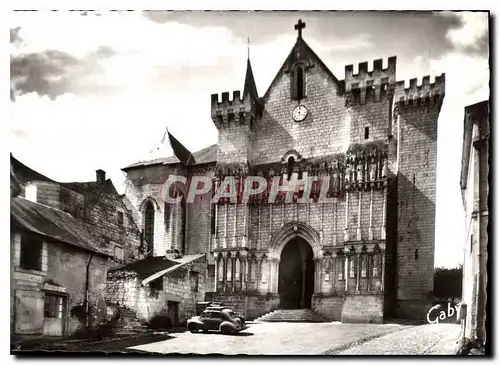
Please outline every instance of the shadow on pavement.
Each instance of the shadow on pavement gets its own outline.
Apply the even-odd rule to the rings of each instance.
[[[196,332],[191,334],[195,335],[199,335],[208,334],[225,336],[240,337],[253,336],[254,334],[255,333],[247,332],[240,332],[233,334],[224,334],[220,332],[213,331],[211,332]]]
[[[138,351],[127,349],[130,347],[149,344],[153,343],[167,340],[175,338],[175,336],[165,335],[160,336],[156,336],[148,338],[135,338],[125,339],[108,343],[98,344],[94,346],[85,348],[67,348],[66,351],[76,351],[88,353],[91,352],[125,352]]]

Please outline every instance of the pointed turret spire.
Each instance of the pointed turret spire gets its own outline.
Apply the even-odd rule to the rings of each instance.
[[[258,98],[258,94],[256,85],[250,61],[250,40],[248,37],[248,48],[247,53],[248,51],[247,60],[247,66],[244,86],[243,93],[243,97],[244,97],[249,93],[254,99]]]
[[[190,151],[170,133],[167,128],[167,132],[168,136],[170,145],[174,153],[174,154],[181,163],[187,166],[196,163],[194,157]]]

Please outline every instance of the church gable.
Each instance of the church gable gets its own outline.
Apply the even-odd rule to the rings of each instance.
[[[343,88],[343,82],[339,81],[310,47],[302,38],[298,38],[295,44],[263,97],[264,101],[268,101],[276,90],[282,87],[283,78],[290,80],[290,95],[292,99],[299,100],[307,97],[307,78],[311,68],[321,68],[316,72],[322,75],[330,87],[337,93],[341,93]],[[304,80],[303,84],[305,91],[302,98],[297,97],[297,82],[301,75]]]
[[[252,164],[258,164],[279,161],[286,151],[295,149],[306,158],[339,152],[345,149],[344,136],[348,135],[348,120],[345,108],[345,100],[343,96],[343,81],[339,81],[330,71],[299,34],[298,39],[263,98],[264,109],[261,118],[257,119],[252,155]]]

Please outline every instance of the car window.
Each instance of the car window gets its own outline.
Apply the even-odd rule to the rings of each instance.
[[[222,314],[219,312],[212,312],[211,318],[222,318]]]
[[[210,318],[210,313],[206,312],[204,312],[201,314],[201,318]]]

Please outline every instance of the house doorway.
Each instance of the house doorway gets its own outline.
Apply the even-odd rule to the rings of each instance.
[[[173,301],[167,301],[167,314],[171,324],[174,327],[179,325],[179,311],[178,304],[180,303]]]
[[[65,316],[64,313],[66,309],[66,297],[53,294],[46,293],[44,303],[44,315],[43,330],[43,334],[47,336],[64,336],[64,320]]]

